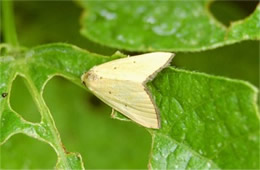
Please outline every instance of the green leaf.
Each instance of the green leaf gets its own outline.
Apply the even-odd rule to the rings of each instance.
[[[161,113],[161,122],[162,126],[160,130],[151,131],[153,139],[152,153],[150,163],[152,169],[213,169],[217,168],[224,169],[257,169],[259,166],[259,115],[256,103],[257,95],[257,89],[246,82],[211,76],[204,74],[180,70],[170,67],[161,72],[149,86],[160,109]]]
[[[157,51],[161,50],[166,51],[197,51],[215,48],[221,46],[245,40],[251,40],[260,39],[260,26],[259,22],[260,10],[260,5],[258,5],[255,11],[250,16],[243,20],[232,23],[228,28],[224,26],[214,19],[210,13],[208,8],[210,1],[192,1],[188,3],[185,1],[127,1],[127,3],[124,1],[80,1],[80,3],[86,10],[82,19],[82,23],[83,27],[81,33],[88,38],[94,41],[107,46],[130,51]]]
[[[204,74],[185,71],[169,67],[158,74],[154,81],[150,82],[148,85],[161,112],[161,129],[157,130],[148,130],[151,132],[153,139],[152,151],[149,166],[154,169],[187,168],[245,168],[250,169],[259,167],[259,115],[256,104],[257,90],[251,85],[242,81],[231,80],[229,79],[211,76]],[[54,75],[60,75],[82,87],[80,80],[80,76],[91,67],[108,61],[117,58],[124,56],[118,53],[111,57],[101,56],[84,51],[72,45],[60,44],[50,44],[23,51],[15,51],[9,48],[0,59],[0,78],[0,93],[10,93],[12,82],[17,75],[21,75],[25,78],[42,118],[40,123],[36,123],[28,122],[12,109],[10,105],[10,95],[0,98],[1,133],[0,142],[3,143],[11,136],[18,133],[23,133],[27,135],[50,144],[54,149],[58,156],[56,168],[75,168],[80,169],[84,168],[81,156],[76,153],[68,153],[64,148],[52,116],[42,96],[46,84]]]

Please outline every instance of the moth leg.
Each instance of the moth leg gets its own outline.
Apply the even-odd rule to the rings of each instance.
[[[111,114],[111,118],[115,118],[116,116],[116,111],[112,108]]]
[[[120,120],[125,121],[129,121],[131,120],[119,112],[115,110],[112,108],[111,117],[111,118]]]

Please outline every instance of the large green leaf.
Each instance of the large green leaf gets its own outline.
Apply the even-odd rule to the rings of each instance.
[[[214,168],[228,169],[232,168],[241,169],[254,169],[259,168],[259,115],[256,104],[257,94],[257,89],[245,82],[210,76],[204,74],[168,68],[163,71],[150,85],[151,90],[161,111],[161,119],[162,128],[157,131],[152,131],[153,141],[152,155],[150,165],[153,169],[209,169]]]
[[[161,112],[161,120],[162,128],[159,130],[149,130],[153,137],[153,144],[150,162],[150,167],[159,169],[166,168],[179,168],[183,167],[198,168],[255,168],[259,167],[259,115],[256,105],[256,100],[257,90],[249,84],[242,81],[238,81],[185,71],[169,67],[160,73],[157,78],[148,85]],[[0,98],[1,132],[1,143],[3,143],[11,136],[18,133],[23,133],[27,135],[50,144],[54,149],[58,155],[57,168],[83,168],[83,163],[79,154],[69,153],[64,149],[62,143],[51,114],[42,96],[45,85],[53,76],[60,75],[81,86],[80,77],[83,73],[93,66],[116,58],[120,56],[109,57],[93,54],[82,50],[74,46],[63,44],[51,44],[20,52],[10,49],[1,57],[0,69],[0,92],[10,94],[11,86],[12,82],[17,75],[23,76],[26,80],[29,88],[41,114],[41,123],[36,123],[28,122],[12,109],[10,105],[10,95]]]
[[[245,40],[250,40],[260,39],[260,27],[259,23],[260,9],[260,5],[258,5],[254,12],[250,16],[243,20],[232,23],[228,28],[217,21],[210,13],[208,8],[210,1],[137,1],[130,1],[80,1],[81,5],[86,9],[82,22],[83,27],[81,31],[86,37],[94,41],[107,46],[130,51],[156,51],[160,50],[169,51],[196,51],[209,49]]]

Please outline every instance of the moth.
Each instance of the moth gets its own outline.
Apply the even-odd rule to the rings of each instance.
[[[132,120],[145,127],[149,128],[160,129],[160,115],[159,111],[151,94],[146,86],[147,82],[152,80],[161,70],[169,65],[174,55],[173,53],[163,52],[155,52],[124,58],[118,59],[93,67],[89,71],[82,75],[81,79],[84,84],[100,99],[105,103]]]

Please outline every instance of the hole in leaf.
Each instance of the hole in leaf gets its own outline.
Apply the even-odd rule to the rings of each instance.
[[[41,118],[41,117],[36,105],[35,104],[29,91],[28,92],[28,88],[24,81],[26,81],[25,79],[20,76],[17,76],[13,83],[11,92],[10,103],[12,108],[25,119],[32,122],[40,122]]]
[[[82,156],[87,169],[92,169],[96,168],[103,169],[128,168],[139,169],[143,169],[147,168],[148,161],[151,143],[151,138],[149,134],[144,128],[129,122],[124,122],[110,118],[111,108],[105,105],[103,102],[97,105],[93,105],[91,102],[92,94],[88,93],[87,91],[60,77],[55,77],[49,81],[44,92],[44,98],[51,111],[65,147],[66,147],[67,151],[74,152],[79,152]]]
[[[1,153],[0,160],[1,164],[0,165],[0,169],[53,169],[56,163],[57,157],[55,151],[48,144],[43,142],[27,136],[23,134],[15,134],[17,135],[12,136],[6,143],[1,146]]]
[[[210,5],[210,9],[211,13],[215,16],[215,18],[223,24],[227,26],[229,26],[231,22],[232,22],[243,19],[250,15],[255,9],[258,3],[258,1],[250,1],[252,0],[246,1],[231,0],[229,1],[222,1],[218,0],[220,1],[213,1]]]

